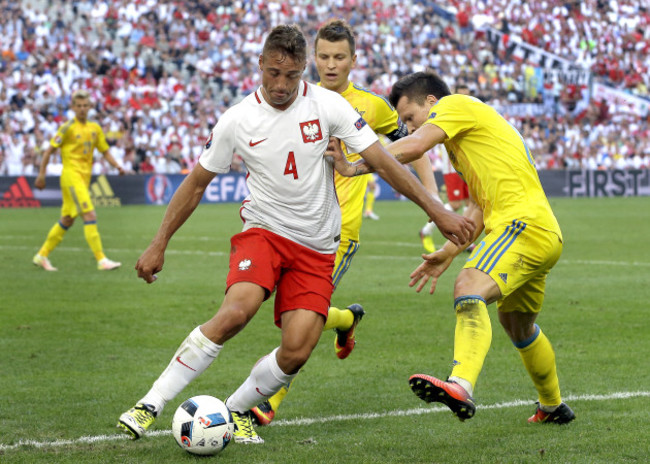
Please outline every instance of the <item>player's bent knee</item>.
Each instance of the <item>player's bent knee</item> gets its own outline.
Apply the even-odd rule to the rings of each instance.
[[[64,216],[60,218],[60,222],[63,226],[67,228],[71,227],[74,224],[75,220],[76,219],[70,216]]]
[[[488,274],[473,268],[464,268],[459,274],[455,282],[454,289],[454,298],[456,299],[460,297],[473,295],[482,297],[485,300],[486,304],[490,304],[500,298],[501,292],[497,284]]]

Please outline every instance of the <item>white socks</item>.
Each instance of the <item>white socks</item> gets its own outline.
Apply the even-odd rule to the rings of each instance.
[[[276,354],[279,348],[276,348],[269,354],[260,359],[251,371],[250,375],[244,382],[227,400],[226,404],[230,410],[241,413],[247,411],[271,397],[295,377],[298,373],[291,375],[285,374],[279,366],[277,362]]]
[[[173,399],[192,381],[207,369],[220,352],[222,345],[217,345],[202,334],[200,327],[196,327],[181,344],[167,367],[155,382],[150,390],[139,402],[153,405],[158,416],[168,401]],[[276,355],[278,347],[269,354],[260,359],[252,369],[250,375],[244,382],[227,400],[227,406],[232,410],[238,412],[245,412],[271,397],[298,374],[289,375],[284,373],[277,363]]]
[[[153,405],[159,415],[166,403],[171,400],[177,395],[192,381],[207,369],[220,352],[222,345],[217,345],[202,334],[200,327],[196,327],[181,344],[167,367],[155,382],[150,390],[139,402]]]
[[[435,229],[437,227],[436,226],[434,222],[427,222],[422,228],[421,230],[422,234],[427,235],[431,235]]]

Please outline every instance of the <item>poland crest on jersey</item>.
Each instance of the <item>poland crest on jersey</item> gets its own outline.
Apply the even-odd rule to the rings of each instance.
[[[319,120],[315,119],[310,121],[302,122],[300,124],[301,133],[303,138],[303,142],[306,143],[315,142],[323,139],[322,133]]]

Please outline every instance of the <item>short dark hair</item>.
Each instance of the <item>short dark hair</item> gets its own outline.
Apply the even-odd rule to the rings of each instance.
[[[355,55],[356,44],[353,30],[345,20],[339,19],[331,19],[321,26],[318,31],[315,40],[314,48],[316,48],[319,38],[331,42],[338,42],[344,40],[348,42],[350,49],[351,55]]]
[[[428,95],[433,95],[438,99],[451,94],[449,88],[442,78],[436,73],[432,71],[418,72],[404,76],[397,81],[393,86],[389,96],[389,101],[395,108],[399,100],[404,96],[422,105]]]
[[[284,56],[288,56],[298,61],[307,63],[307,43],[304,34],[298,25],[294,24],[289,25],[279,25],[272,29],[265,41],[262,54],[265,56],[272,52],[279,52]]]

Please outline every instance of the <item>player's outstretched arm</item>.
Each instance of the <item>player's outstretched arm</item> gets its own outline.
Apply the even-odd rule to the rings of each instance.
[[[153,283],[156,279],[155,274],[162,270],[164,262],[164,253],[169,241],[173,235],[185,222],[195,210],[211,180],[215,177],[215,173],[207,170],[198,163],[183,181],[171,199],[157,233],[148,247],[139,258],[135,266],[138,276],[148,283]]]
[[[120,175],[124,175],[126,172],[123,168],[115,159],[109,151],[110,150],[107,150],[102,153],[103,156],[111,166],[118,170],[119,174]]]
[[[474,232],[475,226],[471,220],[450,212],[446,210],[441,202],[435,200],[411,172],[386,151],[378,141],[360,153],[364,160],[384,179],[396,190],[420,206],[436,224],[443,235],[448,239],[459,246],[467,243]]]
[[[408,136],[400,139],[386,146],[386,149],[402,163],[407,163],[419,159],[426,152],[438,144],[443,142],[447,137],[445,132],[440,128],[433,124],[424,124],[414,132]]]

